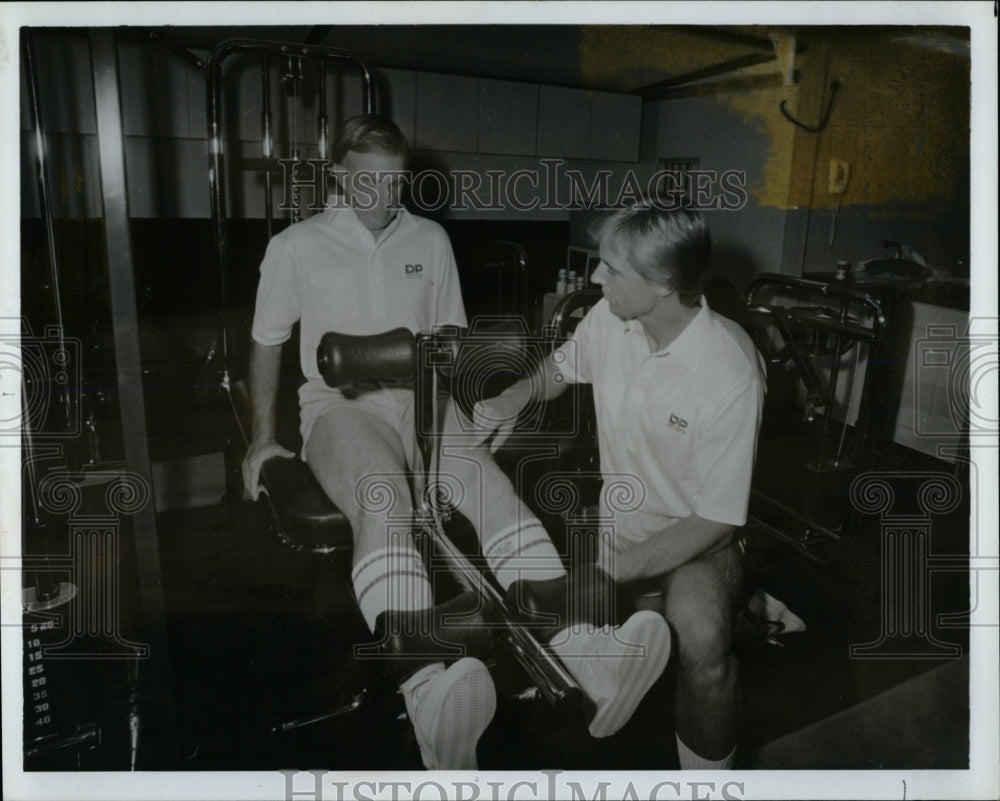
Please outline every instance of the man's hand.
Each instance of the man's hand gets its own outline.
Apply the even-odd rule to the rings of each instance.
[[[524,404],[519,402],[506,393],[476,403],[473,408],[473,425],[476,432],[476,445],[481,444],[493,436],[490,446],[491,453],[495,453],[509,437],[513,430]]]
[[[278,456],[285,458],[293,458],[295,454],[282,446],[274,439],[255,440],[250,444],[242,464],[242,471],[245,491],[252,500],[257,500],[262,488],[259,483],[260,469],[264,462],[273,457]]]

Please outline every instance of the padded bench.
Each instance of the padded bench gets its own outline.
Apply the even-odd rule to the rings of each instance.
[[[295,430],[294,441],[281,442],[297,454],[294,458],[275,457],[266,461],[261,467],[261,482],[267,492],[261,494],[261,499],[267,510],[271,524],[280,540],[293,549],[320,554],[350,554],[353,548],[353,538],[350,525],[346,517],[329,499],[308,466],[300,457],[301,441]],[[232,383],[229,393],[234,412],[243,432],[245,446],[249,441],[251,420],[248,384],[244,379]],[[293,440],[291,433],[281,431],[282,440]]]

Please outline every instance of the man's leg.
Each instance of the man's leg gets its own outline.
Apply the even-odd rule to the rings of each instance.
[[[341,406],[329,411],[315,422],[305,448],[307,462],[323,489],[351,523],[354,541],[353,563],[356,568],[374,553],[388,547],[390,520],[405,521],[413,513],[406,471],[406,458],[398,436],[387,423],[360,408]]]
[[[306,447],[306,459],[324,490],[350,521],[354,535],[353,583],[361,611],[371,631],[381,636],[392,657],[388,664],[403,692],[407,710],[413,724],[425,766],[430,769],[474,769],[476,765],[476,744],[495,712],[496,700],[492,679],[484,665],[477,659],[462,658],[446,669],[440,657],[435,657],[433,594],[422,559],[414,547],[408,525],[412,512],[403,446],[391,425],[362,409],[339,406],[319,418],[313,426]]]
[[[442,473],[455,478],[460,487],[453,493],[457,510],[471,523],[477,534],[487,563],[502,587],[506,589],[519,578],[543,580],[565,576],[562,560],[541,523],[519,496],[508,478],[496,463],[485,445],[470,446],[460,432],[471,430],[471,422],[458,419],[462,413],[454,402],[448,402],[444,410],[444,436],[442,441],[440,466]]]
[[[742,596],[743,553],[735,539],[730,545],[701,557],[669,573],[663,581],[666,617],[674,632],[677,653],[676,728],[681,767],[687,769],[718,769],[731,767],[735,756],[738,690],[738,663],[732,651],[732,631],[734,617]]]
[[[486,562],[506,594],[511,608],[557,618],[557,625],[539,627],[535,632],[539,640],[547,643],[598,708],[588,728],[594,737],[608,737],[625,725],[648,690],[664,670],[670,653],[670,632],[661,615],[646,611],[631,616],[621,627],[613,627],[616,591],[608,574],[592,566],[577,568],[568,576],[558,552],[541,523],[520,498],[485,446],[463,447],[460,437],[446,439],[442,449],[441,470],[458,478],[462,490],[456,494],[457,509],[475,526]],[[461,430],[451,418],[448,431]]]

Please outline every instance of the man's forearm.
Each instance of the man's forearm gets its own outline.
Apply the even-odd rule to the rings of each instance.
[[[539,366],[531,376],[520,380],[503,391],[501,395],[513,401],[522,410],[531,404],[551,400],[559,396],[566,388],[567,382],[559,369],[550,356],[546,356]]]
[[[271,346],[252,342],[248,379],[252,422],[252,439],[257,440],[274,439],[276,426],[275,418],[276,400],[281,361],[281,345]]]
[[[647,578],[667,573],[705,553],[720,547],[731,539],[734,526],[704,519],[695,515],[691,515],[628,549],[616,553],[612,572],[618,581],[623,582]]]

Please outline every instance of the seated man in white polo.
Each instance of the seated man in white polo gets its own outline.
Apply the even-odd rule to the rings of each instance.
[[[306,381],[299,393],[304,457],[326,493],[351,523],[354,540],[352,579],[362,614],[371,630],[398,651],[387,664],[400,687],[427,769],[475,769],[477,742],[495,713],[496,697],[492,678],[481,660],[467,656],[446,667],[433,626],[434,598],[426,569],[408,531],[399,532],[399,521],[411,519],[413,505],[405,472],[413,467],[414,398],[412,389],[384,385],[349,394],[327,386],[317,367],[317,346],[326,331],[357,335],[379,334],[404,325],[416,334],[444,325],[467,325],[449,237],[438,224],[411,214],[400,204],[400,178],[405,172],[408,144],[395,124],[368,114],[345,122],[333,150],[342,197],[331,207],[273,237],[262,262],[253,327],[250,380],[254,435],[243,465],[246,489],[257,497],[260,467],[269,457],[293,455],[275,441],[275,404],[281,347],[300,321],[301,365]],[[441,470],[457,477],[464,489],[456,506],[477,530],[487,564],[514,606],[540,598],[544,612],[566,609],[568,592],[583,582],[569,579],[550,538],[481,445],[458,444],[459,458],[442,458]],[[605,737],[622,727],[665,667],[669,654],[669,630],[659,613],[636,613],[620,629],[585,628],[567,619],[543,636],[597,706],[589,732]],[[373,479],[388,482],[391,504],[365,504],[364,486]],[[597,584],[609,584],[607,573],[597,573]]]

